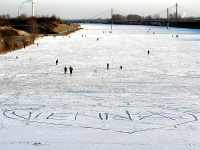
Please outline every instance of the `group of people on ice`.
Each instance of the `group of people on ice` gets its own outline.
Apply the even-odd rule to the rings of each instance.
[[[67,73],[69,69],[70,76],[71,74],[72,76],[74,69],[71,65],[68,69],[66,65],[65,64],[64,70],[64,74],[68,74]],[[110,65],[111,64],[107,63],[107,67],[106,67],[108,71],[110,69]],[[119,70],[123,70],[123,66],[121,64],[119,68],[121,69]],[[60,60],[56,59],[56,65],[58,65],[59,61]]]
[[[69,69],[70,76],[71,75],[73,74],[73,70],[74,70],[72,66],[70,66]],[[68,69],[66,65],[65,64],[64,70],[64,74],[67,74]],[[60,60],[56,59],[56,65],[58,65],[59,61]]]
[[[110,69],[110,65],[111,64],[107,63],[107,67],[106,67],[108,71]],[[120,70],[123,70],[122,64],[120,67]]]
[[[73,73],[74,68],[73,68],[71,65],[68,69],[66,65],[65,64],[64,71],[64,75],[65,73],[66,75],[69,68],[69,72],[71,76]],[[107,70],[111,69],[110,68],[110,64],[108,62],[106,65]],[[119,68],[121,69],[119,70],[123,70],[123,66],[121,64]],[[56,59],[56,65],[58,65],[59,61],[60,60]],[[148,49],[147,54],[150,55],[150,50],[149,51]]]
[[[73,70],[74,70],[72,66],[71,67],[70,65],[69,70],[71,76],[73,74]],[[67,71],[68,69],[65,65],[64,70],[64,74],[67,74]]]

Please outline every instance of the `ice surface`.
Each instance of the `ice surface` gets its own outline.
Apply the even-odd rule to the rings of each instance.
[[[107,25],[82,25],[85,29],[65,37],[45,37],[37,40],[38,48],[36,44],[20,50],[0,56],[0,149],[5,150],[81,150],[200,150],[200,121],[199,123],[200,112],[200,30],[166,28],[162,27],[128,26],[115,26],[112,35],[109,31],[110,27]],[[72,77],[68,73],[65,75],[63,70],[65,65],[74,67],[74,71]],[[106,63],[110,63],[110,69],[106,70]],[[56,59],[60,60],[57,67],[55,63]],[[124,70],[119,70],[122,64]],[[146,53],[150,49],[150,56]],[[178,33],[179,37],[175,38]]]

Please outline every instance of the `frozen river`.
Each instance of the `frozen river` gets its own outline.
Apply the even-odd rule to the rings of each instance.
[[[162,27],[128,26],[115,26],[112,35],[109,31],[110,27],[107,25],[81,25],[84,29],[65,37],[44,37],[37,40],[38,46],[36,44],[14,52],[6,54],[0,56],[0,149],[5,150],[99,150],[200,150],[200,109],[200,30],[166,28]],[[72,66],[74,69],[73,75],[65,74],[63,69],[66,64],[67,67]],[[106,69],[106,63],[110,63],[110,70]],[[57,58],[59,61],[58,65],[54,64]],[[151,53],[148,55],[148,49]],[[119,66],[123,67],[122,71]]]

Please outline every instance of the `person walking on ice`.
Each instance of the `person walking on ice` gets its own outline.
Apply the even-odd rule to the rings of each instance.
[[[56,65],[58,65],[58,58],[56,61]]]
[[[67,72],[67,67],[65,65],[64,70],[64,74],[68,73]]]
[[[73,73],[73,67],[70,66],[69,68],[70,74],[71,76]]]
[[[110,66],[109,63],[107,63],[107,69],[108,71]]]
[[[122,68],[124,67],[120,66],[120,70],[124,69]]]
[[[147,53],[148,53],[149,56],[150,54],[150,50],[149,49]]]

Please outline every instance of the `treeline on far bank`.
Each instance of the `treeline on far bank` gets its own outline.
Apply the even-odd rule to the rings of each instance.
[[[182,17],[181,15],[177,15],[177,17],[175,13],[173,14],[169,14],[168,18],[163,18],[158,15],[151,16],[147,16],[133,15],[129,15],[125,16],[118,14],[116,14],[112,16],[112,20],[114,24],[122,24],[145,25],[162,26],[178,27],[187,28],[191,28],[200,29],[200,17]]]
[[[120,14],[113,14],[112,19],[110,18],[104,19],[100,18],[94,19],[82,19],[66,20],[66,22],[77,23],[98,23],[109,24],[111,23],[116,24],[135,25],[144,25],[163,26],[167,26],[169,23],[169,26],[174,27],[180,27],[191,28],[195,28],[200,29],[200,17],[183,17],[179,15],[177,17],[175,13],[173,14],[169,14],[169,18],[163,18],[157,15],[151,16],[142,16],[135,14],[130,14],[125,16]]]

